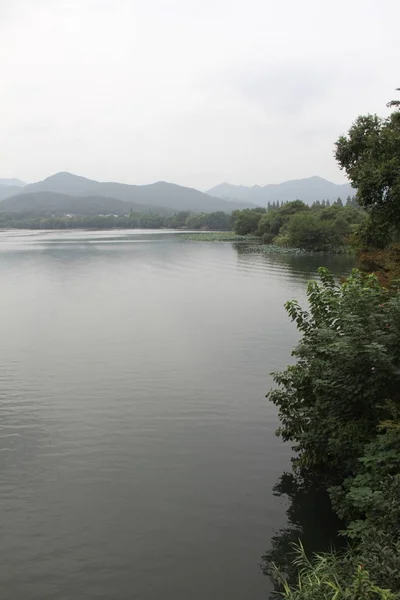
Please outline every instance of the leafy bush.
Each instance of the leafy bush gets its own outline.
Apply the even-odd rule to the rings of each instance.
[[[273,243],[282,247],[293,247],[309,251],[339,251],[350,242],[350,236],[355,226],[363,221],[365,217],[363,211],[351,205],[343,207],[342,203],[327,207],[325,202],[316,204],[311,208],[299,200],[284,203],[279,207],[269,208],[268,212],[262,209],[247,209],[233,212],[232,221],[234,231],[239,234],[253,234],[259,236],[265,244]]]
[[[309,282],[307,295],[310,307],[308,311],[302,310],[296,301],[287,302],[286,308],[303,336],[292,354],[298,361],[283,372],[272,374],[279,387],[267,395],[278,406],[281,425],[278,432],[284,440],[293,442],[297,454],[296,463],[300,468],[316,471],[333,483],[339,483],[357,470],[359,457],[363,456],[365,445],[373,440],[379,423],[391,417],[387,401],[400,402],[400,295],[391,296],[374,275],[365,277],[355,269],[345,283],[338,285],[326,269],[320,268],[321,283]]]
[[[307,292],[310,310],[304,311],[294,300],[285,306],[303,336],[292,355],[298,360],[283,372],[273,374],[278,388],[269,393],[269,398],[278,406],[281,425],[278,432],[285,440],[292,442],[297,453],[294,462],[297,473],[306,481],[318,480],[320,485],[329,489],[332,506],[345,525],[343,532],[352,545],[346,554],[318,555],[313,562],[298,562],[298,585],[284,583],[284,597],[293,599],[368,598],[400,598],[400,293],[395,289],[387,290],[374,275],[365,276],[355,269],[345,283],[338,284],[325,269],[319,269],[321,283],[310,282]]]
[[[271,570],[271,575],[279,591],[275,594],[288,600],[395,600],[397,596],[388,589],[382,588],[376,583],[362,564],[358,564],[356,558],[352,552],[345,554],[338,554],[334,552],[322,554],[316,554],[312,560],[308,559],[301,544],[296,549],[296,557],[293,564],[297,567],[298,575],[297,584],[291,586],[278,568],[273,566]]]
[[[334,507],[340,518],[348,522],[346,534],[350,537],[355,539],[362,538],[364,532],[370,530],[391,531],[392,536],[400,540],[400,423],[393,421],[388,421],[379,427],[380,433],[366,446],[364,454],[359,460],[359,465],[356,475],[345,480],[342,485],[331,488],[330,492]]]
[[[294,565],[297,569],[297,583],[287,581],[277,566],[271,569],[282,596],[294,600],[371,600],[400,598],[400,291],[394,284],[390,290],[383,287],[375,275],[363,276],[356,270],[344,284],[338,285],[325,269],[320,269],[321,285],[311,281],[308,288],[309,312],[302,310],[296,302],[287,303],[286,308],[302,334],[302,339],[293,353],[298,362],[281,373],[274,374],[274,380],[280,387],[268,395],[278,407],[281,424],[278,433],[286,440],[292,441],[298,454],[295,463],[298,475],[317,479],[329,490],[332,506],[345,525],[343,533],[352,543],[347,553],[318,555],[310,562],[300,546]],[[343,239],[353,239],[357,245],[363,262],[378,265],[381,279],[393,283],[400,269],[400,100],[388,104],[396,109],[389,117],[382,119],[375,115],[360,116],[349,130],[336,144],[336,158],[357,191],[357,202],[366,209],[369,218],[363,223],[353,203],[349,198],[344,209],[340,208],[341,202],[318,213],[319,206],[314,206],[310,214],[293,216],[286,229],[289,237],[299,244],[321,245],[321,225]]]
[[[267,245],[272,243],[275,237],[275,234],[266,232],[262,234],[261,238],[262,244],[263,244]]]
[[[235,232],[239,235],[245,235],[254,233],[258,230],[258,225],[262,217],[263,213],[265,213],[265,209],[247,209],[239,211],[234,211],[233,215],[233,228]]]

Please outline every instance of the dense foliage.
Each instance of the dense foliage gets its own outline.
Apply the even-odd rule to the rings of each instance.
[[[325,269],[320,269],[320,283],[310,282],[307,292],[309,308],[306,312],[295,301],[287,302],[286,309],[303,336],[293,352],[296,362],[284,371],[273,375],[278,387],[267,395],[278,406],[281,425],[278,432],[284,440],[291,442],[295,451],[294,466],[297,476],[329,491],[333,508],[343,521],[344,533],[352,544],[349,554],[334,563],[340,567],[340,586],[351,590],[361,572],[354,569],[363,564],[372,598],[386,597],[382,589],[390,588],[400,598],[400,294],[398,290],[384,288],[375,275],[364,276],[356,269],[344,283],[337,283]],[[303,591],[288,587],[286,598],[331,598],[330,591],[310,588],[307,596],[302,596],[307,582],[313,580],[315,565],[309,565],[300,578]],[[329,581],[333,581],[332,555],[325,555],[323,564]],[[348,597],[358,599],[354,589]]]
[[[400,112],[397,108],[388,118],[381,118],[376,115],[360,115],[350,129],[347,136],[340,137],[336,144],[336,157],[342,169],[344,169],[352,184],[358,190],[357,197],[360,204],[368,210],[372,220],[376,219],[389,223],[398,230],[400,229]]]
[[[293,444],[295,477],[305,489],[311,480],[328,492],[332,507],[342,522],[342,534],[349,544],[347,552],[318,555],[311,562],[299,548],[295,561],[280,569],[270,561],[267,567],[284,597],[292,599],[400,599],[400,291],[393,275],[400,272],[400,101],[388,103],[395,111],[385,119],[372,115],[360,116],[349,130],[336,144],[336,158],[357,191],[357,203],[365,209],[367,218],[357,229],[355,238],[363,264],[380,268],[380,278],[354,271],[344,283],[338,284],[324,268],[319,271],[321,283],[310,282],[307,292],[309,308],[306,312],[294,301],[287,303],[286,308],[303,336],[293,352],[296,362],[281,373],[273,374],[277,387],[268,396],[278,406],[281,423],[278,433]],[[299,211],[292,219],[301,222],[309,215]],[[273,560],[273,549],[266,558]]]
[[[357,189],[357,201],[367,212],[368,218],[358,231],[356,238],[360,263],[364,268],[378,272],[382,281],[387,283],[400,276],[400,102],[396,100],[387,104],[395,110],[385,119],[375,115],[363,115],[358,117],[346,136],[340,137],[336,144],[336,157],[340,167],[344,169],[351,182]]]
[[[365,214],[354,199],[349,197],[344,205],[340,198],[331,204],[327,199],[309,206],[299,200],[283,203],[269,203],[267,208],[237,210],[230,214],[220,211],[209,213],[193,213],[189,211],[181,211],[173,214],[141,213],[131,210],[129,214],[62,214],[49,211],[42,214],[25,212],[12,214],[0,213],[0,228],[41,229],[73,229],[80,228],[103,229],[121,228],[126,229],[158,229],[162,228],[219,231],[231,231],[238,236],[256,236],[262,244],[290,250],[319,251],[343,251],[352,242],[352,235],[356,229],[365,219]]]
[[[41,229],[73,229],[80,228],[103,229],[121,228],[126,229],[158,229],[162,228],[219,231],[232,231],[235,236],[254,236],[264,245],[290,250],[297,249],[308,251],[341,251],[350,244],[352,234],[356,228],[364,219],[364,212],[349,198],[345,207],[339,197],[332,205],[327,201],[314,203],[311,207],[298,200],[280,204],[275,202],[267,208],[259,208],[234,211],[231,215],[221,211],[197,214],[186,211],[181,211],[171,215],[162,215],[155,213],[132,213],[125,215],[55,215],[49,214],[41,215],[25,213],[19,214],[10,214],[0,213],[0,228]]]
[[[353,200],[348,198],[345,207],[339,197],[332,205],[327,201],[314,203],[311,207],[299,200],[284,203],[280,206],[270,206],[268,210],[257,208],[234,211],[232,215],[232,223],[234,231],[241,235],[251,234],[259,236],[266,245],[271,243],[284,247],[293,247],[306,250],[327,251],[336,251],[345,247],[351,243],[351,235],[365,218],[365,214]]]
[[[11,214],[0,213],[0,228],[41,229],[71,229],[82,228],[105,229],[119,228],[128,229],[154,229],[167,228],[180,229],[184,228],[193,229],[230,230],[231,215],[220,211],[212,213],[193,214],[188,211],[183,211],[167,216],[154,213],[131,213],[127,215],[90,215],[86,216],[68,215],[61,215]]]
[[[293,354],[298,361],[284,372],[275,374],[275,381],[282,386],[270,393],[269,398],[279,406],[281,426],[279,431],[284,440],[295,442],[298,464],[305,468],[316,469],[330,480],[341,479],[353,471],[366,443],[374,436],[379,423],[389,418],[388,399],[400,403],[400,299],[398,295],[391,296],[373,275],[365,278],[356,270],[340,287],[325,269],[320,269],[321,284],[312,281],[308,287],[309,310],[305,311],[294,301],[287,303],[286,308],[303,336]]]
[[[291,586],[278,568],[274,565],[271,570],[271,576],[275,581],[276,587],[282,589],[281,595],[288,600],[395,600],[396,594],[386,587],[378,585],[367,569],[358,562],[353,552],[338,554],[336,552],[317,554],[310,560],[300,544],[295,546],[296,553],[293,562],[298,574],[296,586]]]

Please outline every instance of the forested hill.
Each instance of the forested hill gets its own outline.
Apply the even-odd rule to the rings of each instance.
[[[21,193],[23,189],[22,187],[15,185],[8,185],[0,184],[0,201],[13,195]],[[1,208],[1,203],[0,206]]]
[[[54,215],[74,214],[75,215],[99,215],[104,214],[125,215],[131,212],[140,213],[156,212],[162,215],[171,211],[164,207],[151,206],[125,202],[119,199],[93,195],[83,196],[74,196],[47,191],[25,193],[25,187],[24,192],[7,198],[0,203],[0,212],[4,213],[17,214],[45,215],[49,214]]]

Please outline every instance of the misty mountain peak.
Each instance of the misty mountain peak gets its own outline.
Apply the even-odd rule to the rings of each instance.
[[[228,212],[234,209],[252,205],[245,203],[239,204],[234,201],[230,202],[213,197],[194,189],[162,181],[146,185],[132,185],[114,182],[101,182],[75,175],[69,172],[63,171],[50,176],[43,180],[24,187],[24,196],[21,200],[20,188],[4,188],[4,193],[0,188],[0,200],[9,198],[10,202],[2,205],[10,212],[17,207],[28,210],[30,200],[35,203],[36,212],[41,208],[49,210],[50,206],[59,211],[62,204],[64,212],[78,213],[77,204],[86,204],[86,210],[90,209],[87,201],[83,202],[82,198],[91,196],[90,210],[94,210],[97,204],[100,213],[105,211],[105,204],[98,199],[107,199],[107,211],[111,213],[114,199],[115,213],[128,212],[133,205],[140,208],[142,212],[148,210],[167,210],[171,212],[182,210],[197,212],[210,212],[221,210]],[[127,205],[121,208],[121,202]],[[47,195],[51,192],[52,196]]]
[[[54,174],[44,179],[43,181],[62,182],[69,182],[78,180],[79,181],[94,181],[82,176],[76,175],[66,171],[62,171]]]
[[[15,186],[16,187],[23,187],[27,184],[26,183],[19,179],[15,178],[0,178],[0,186],[4,186],[11,187]]]
[[[348,184],[336,184],[319,176],[312,176],[307,178],[286,181],[278,184],[270,184],[263,186],[255,185],[250,187],[239,185],[233,185],[226,183],[218,185],[207,192],[209,195],[221,198],[254,203],[260,206],[265,206],[270,202],[285,202],[300,199],[306,203],[311,204],[315,201],[325,199],[334,200],[338,197],[345,199],[348,195],[353,196],[356,191]]]

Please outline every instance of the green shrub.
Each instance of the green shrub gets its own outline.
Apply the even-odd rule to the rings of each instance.
[[[303,336],[292,354],[298,361],[282,372],[272,374],[279,387],[267,394],[271,401],[278,406],[281,425],[278,432],[285,441],[291,441],[297,454],[295,462],[299,467],[317,472],[333,484],[342,482],[345,477],[353,475],[358,467],[358,459],[364,455],[364,446],[373,440],[379,423],[391,417],[386,399],[400,403],[400,295],[391,296],[374,275],[365,277],[355,269],[344,284],[338,284],[326,269],[319,269],[321,284],[310,281],[307,292],[309,310],[302,310],[296,301],[286,303],[286,309]]]
[[[394,600],[400,596],[389,589],[381,587],[375,582],[363,565],[358,563],[357,556],[350,551],[345,554],[337,554],[333,552],[315,555],[313,559],[308,559],[301,544],[297,548],[294,563],[298,571],[297,583],[291,585],[277,567],[272,566],[271,575],[275,583],[276,590],[275,595],[288,600]]]

